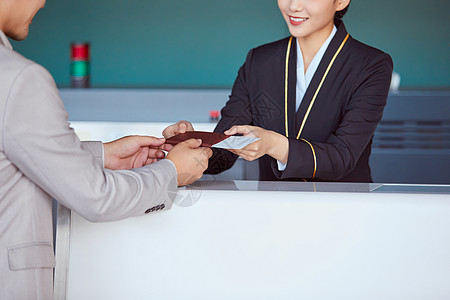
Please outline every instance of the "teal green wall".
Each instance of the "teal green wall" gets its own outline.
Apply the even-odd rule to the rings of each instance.
[[[97,86],[194,87],[207,88],[230,87],[249,49],[258,45],[288,36],[288,31],[279,11],[275,0],[168,0],[48,0],[45,8],[38,13],[32,25],[26,41],[12,43],[16,50],[48,68],[59,85],[69,85],[69,47],[71,41],[90,41],[92,49],[92,83]],[[450,66],[449,51],[450,23],[447,15],[450,10],[450,0],[430,0],[425,2],[416,0],[353,0],[348,13],[344,19],[348,30],[352,36],[389,53],[393,57],[395,69],[402,76],[401,88],[432,89],[450,87]]]

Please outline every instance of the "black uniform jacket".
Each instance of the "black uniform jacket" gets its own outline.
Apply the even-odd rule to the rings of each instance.
[[[372,182],[369,164],[373,134],[381,118],[386,103],[393,67],[392,60],[388,54],[364,44],[350,37],[341,21],[336,21],[337,31],[326,51],[307,89],[298,111],[295,111],[296,99],[296,68],[297,62],[296,39],[290,37],[252,49],[248,54],[246,61],[239,71],[229,100],[221,112],[221,118],[214,132],[223,132],[234,125],[254,125],[286,135],[289,140],[289,151],[286,169],[282,172],[278,171],[276,160],[266,155],[259,159],[260,180],[294,180],[325,181]],[[210,159],[207,173],[214,174],[227,170],[235,163],[237,156],[226,150],[213,148],[213,155]],[[301,129],[300,137],[296,137]]]

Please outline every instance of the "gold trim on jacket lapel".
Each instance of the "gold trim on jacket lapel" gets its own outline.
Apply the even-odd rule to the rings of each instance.
[[[310,147],[313,155],[314,161],[314,167],[312,179],[314,180],[317,169],[317,159],[313,145],[305,139],[300,137],[305,125],[311,110],[314,104],[322,86],[325,80],[337,57],[348,40],[349,36],[344,27],[345,36],[337,50],[336,50],[325,71],[317,87],[305,113],[300,127],[296,137],[297,140],[301,140],[307,143]],[[289,62],[293,37],[292,35],[288,42],[286,53],[285,68],[285,109],[285,127],[286,137],[290,138],[289,137],[288,103],[289,81]],[[310,87],[308,87],[303,100],[304,100]],[[312,80],[310,84],[313,82]]]
[[[348,32],[340,46],[334,55],[327,68],[314,94],[303,119],[301,126],[296,137],[298,140],[301,134],[312,107],[321,88],[335,60],[345,44],[349,36]],[[288,66],[290,53],[291,43],[293,37],[291,36],[289,40],[286,55],[285,81],[285,123],[286,137],[289,137],[288,130],[288,108],[287,110],[288,104],[288,79],[289,81],[288,74],[289,70]]]
[[[289,75],[288,77],[289,63],[290,52],[293,36],[291,36],[289,40],[286,53],[285,72],[285,131],[286,137],[289,137],[288,118],[288,113],[287,115],[288,107],[288,81]]]
[[[304,117],[300,128],[296,137],[298,140],[303,130],[305,124],[310,112],[312,107],[321,88],[336,58],[345,44],[349,36],[348,32],[344,40],[330,62],[328,66],[314,95],[310,103],[307,111]]]

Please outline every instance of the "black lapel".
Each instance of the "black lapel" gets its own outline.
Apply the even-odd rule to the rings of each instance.
[[[288,119],[289,137],[295,137],[296,134],[295,129],[296,99],[296,88],[297,76],[296,72],[297,64],[297,49],[296,45],[297,41],[295,37],[293,37],[292,40],[289,59],[288,66],[288,113],[287,111]]]
[[[335,24],[337,28],[337,31],[324,54],[324,55],[306,91],[299,108],[295,115],[295,138],[297,135],[299,130],[309,106],[318,87],[327,69],[330,62],[344,40],[347,35],[346,29],[342,21],[336,21]],[[319,92],[315,101],[320,101],[321,93]],[[307,120],[305,124],[304,130],[308,123]]]

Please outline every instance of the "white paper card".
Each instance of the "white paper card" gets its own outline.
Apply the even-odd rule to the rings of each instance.
[[[226,149],[241,149],[250,144],[260,139],[260,138],[253,137],[239,136],[230,136],[230,137],[220,142],[213,145],[212,147]]]

